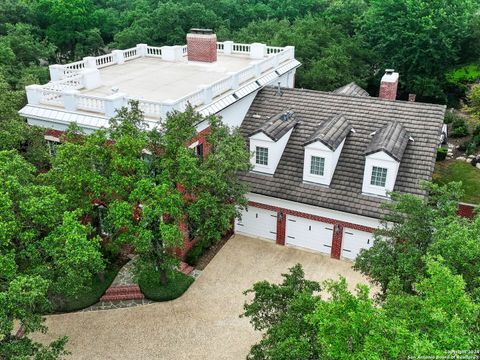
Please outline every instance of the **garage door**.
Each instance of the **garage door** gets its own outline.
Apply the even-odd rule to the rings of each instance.
[[[318,251],[329,254],[331,253],[333,230],[333,225],[331,224],[320,222],[289,215],[287,216],[286,229],[286,244],[298,246]]]
[[[353,260],[355,259],[362,248],[369,249],[373,244],[373,234],[367,232],[345,228],[344,227],[342,242],[342,257]]]
[[[262,209],[253,207],[248,207],[248,210],[242,212],[242,218],[237,220],[235,224],[235,232],[244,234],[255,237],[259,237],[272,240],[276,240],[277,220],[277,213],[272,211]]]

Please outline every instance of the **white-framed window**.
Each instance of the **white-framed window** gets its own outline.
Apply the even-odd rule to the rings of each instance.
[[[323,176],[324,174],[325,162],[325,158],[317,156],[311,156],[310,173],[310,174],[315,175]]]
[[[385,187],[387,174],[388,169],[386,168],[379,167],[375,166],[373,166],[370,184],[375,186],[384,187]]]
[[[268,148],[264,147],[256,146],[255,157],[256,164],[263,165],[268,165]]]
[[[61,144],[58,142],[50,140],[46,140],[49,153],[50,156],[54,157],[56,156],[57,146],[58,146]]]

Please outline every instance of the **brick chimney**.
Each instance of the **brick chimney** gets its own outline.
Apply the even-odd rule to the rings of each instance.
[[[381,80],[380,90],[379,95],[380,98],[388,100],[396,100],[398,83],[399,78],[399,74],[392,69],[386,69],[384,75]]]
[[[190,61],[213,62],[217,61],[217,40],[216,36],[211,29],[191,29],[187,36],[187,42],[188,60]]]

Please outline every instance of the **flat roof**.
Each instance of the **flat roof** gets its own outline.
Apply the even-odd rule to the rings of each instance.
[[[120,65],[110,66],[99,69],[102,86],[91,90],[81,89],[80,93],[103,97],[112,94],[111,87],[117,87],[119,92],[126,93],[129,97],[153,101],[175,100],[199,89],[200,85],[209,85],[232,74],[230,73],[239,71],[261,61],[252,59],[247,55],[228,55],[218,54],[217,61],[213,63],[187,61],[187,56],[177,62],[166,61],[159,58],[146,57],[134,59]]]

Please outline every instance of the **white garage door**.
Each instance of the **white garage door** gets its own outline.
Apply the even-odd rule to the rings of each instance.
[[[242,211],[242,218],[236,220],[235,232],[246,234],[250,236],[263,238],[272,240],[276,240],[277,222],[277,212],[266,210],[254,207],[248,207],[247,211]]]
[[[345,228],[344,227],[342,242],[342,257],[353,260],[356,258],[361,249],[365,248],[366,249],[370,248],[373,244],[373,234],[367,232]]]
[[[287,216],[286,229],[286,244],[294,245],[318,251],[329,254],[331,253],[333,230],[333,225],[331,224],[320,222],[289,215]]]

